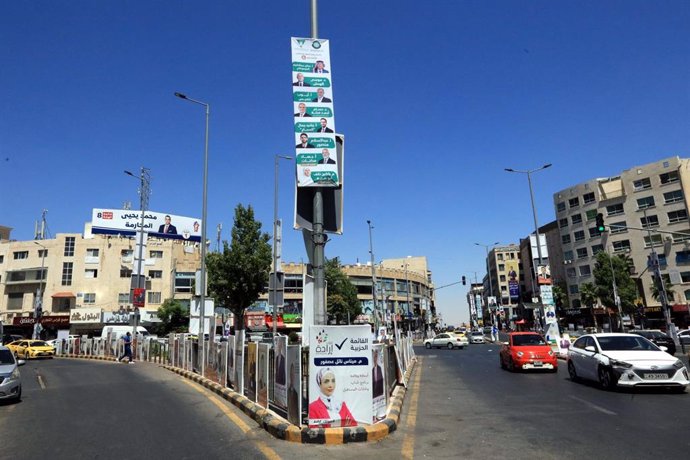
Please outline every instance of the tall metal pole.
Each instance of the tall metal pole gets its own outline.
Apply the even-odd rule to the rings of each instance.
[[[279,183],[278,179],[279,175],[279,160],[281,159],[291,160],[292,157],[280,155],[275,155],[274,170],[274,204],[273,227],[273,299],[273,313],[272,317],[273,325],[273,337],[276,337],[277,331],[277,313],[278,303],[277,299],[278,279],[278,271],[277,262],[278,258],[277,247],[277,241],[278,237],[277,233],[278,215],[278,209]]]
[[[198,356],[201,374],[204,375],[205,361],[205,339],[204,335],[206,284],[206,264],[207,200],[208,156],[210,106],[210,104],[190,98],[183,94],[175,92],[176,97],[201,105],[205,107],[205,136],[204,159],[203,184],[201,237],[201,244],[200,297],[200,320],[198,342],[199,354]],[[215,323],[211,326],[215,327]]]
[[[410,322],[409,317],[410,309],[410,286],[408,268],[408,262],[409,261],[405,260],[405,265],[406,287],[407,306],[408,320],[408,334],[411,330]]]
[[[42,248],[41,265],[41,281],[38,289],[35,303],[34,314],[35,318],[34,333],[34,339],[39,339],[40,337],[41,321],[43,305],[43,293],[44,291],[43,286],[45,281],[44,264],[47,248],[41,244],[36,241],[33,242]]]
[[[377,298],[376,280],[375,259],[373,251],[373,247],[372,232],[373,227],[370,220],[367,220],[368,227],[369,231],[369,250],[371,262],[372,282],[372,295],[373,299],[374,321],[375,326],[377,331],[379,326],[379,318],[378,316],[379,312]]]

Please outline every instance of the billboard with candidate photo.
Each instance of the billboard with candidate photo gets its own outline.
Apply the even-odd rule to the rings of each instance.
[[[177,239],[197,242],[201,240],[201,219],[162,213],[153,211],[145,211],[143,225],[145,233],[152,237],[170,239]],[[141,211],[135,210],[128,210],[95,208],[92,212],[92,233],[99,234],[134,236],[142,224]]]

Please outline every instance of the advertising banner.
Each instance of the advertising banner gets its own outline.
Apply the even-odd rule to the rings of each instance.
[[[551,282],[550,265],[539,265],[537,268],[538,277],[537,279],[539,285],[551,285],[552,281]]]
[[[287,409],[287,371],[286,364],[287,342],[287,336],[279,336],[274,338],[274,401],[276,405],[284,409]]]
[[[257,388],[257,401],[260,406],[268,408],[268,383],[269,369],[268,365],[269,357],[269,344],[262,343],[258,345],[257,380],[258,381]]]
[[[481,295],[477,294],[475,296],[475,302],[477,318],[481,320],[483,317],[482,300]]]
[[[387,388],[385,380],[386,376],[383,357],[384,353],[384,344],[376,344],[372,346],[372,397],[373,403],[372,407],[373,417],[373,424],[384,419],[386,415],[387,401],[385,388]]]
[[[510,280],[508,281],[509,287],[509,293],[511,301],[515,301],[519,299],[519,285],[517,281],[515,280]]]
[[[244,388],[244,344],[245,332],[243,328],[237,331],[235,338],[235,358],[234,363],[235,373],[234,388],[238,393],[242,393],[242,389]]]
[[[302,374],[301,357],[301,345],[288,345],[286,355],[286,366],[289,370],[289,383],[287,391],[287,407],[288,421],[293,424],[299,426],[301,425],[302,400],[301,379]]]
[[[328,40],[318,39],[298,38],[292,37],[291,41],[292,61],[292,76],[294,123],[294,139],[296,146],[297,187],[304,187],[337,187],[340,183],[339,171],[337,163],[333,101],[331,64]]]
[[[372,409],[372,367],[370,362],[372,358],[372,336],[370,326],[327,326],[315,325],[310,328],[309,408],[308,415],[310,427],[350,427],[371,423],[373,418]]]
[[[227,337],[228,342],[227,363],[227,369],[228,383],[233,384],[236,382],[235,365],[235,335],[231,335]]]
[[[197,242],[201,240],[201,219],[149,211],[144,212],[144,232],[157,238],[178,239]],[[104,234],[134,236],[141,226],[141,212],[136,210],[128,210],[95,208],[92,212],[92,234]]]
[[[247,354],[245,362],[244,379],[244,395],[250,400],[257,403],[257,370],[258,344],[254,342],[249,342],[247,346]]]
[[[101,323],[102,319],[102,312],[101,308],[78,308],[70,310],[70,324],[85,323]]]
[[[487,296],[488,307],[490,310],[490,311],[494,312],[497,308],[498,307],[497,302],[497,298],[494,296],[489,296],[488,298]]]

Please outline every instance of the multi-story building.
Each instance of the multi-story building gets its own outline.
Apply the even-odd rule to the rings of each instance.
[[[43,336],[54,336],[57,329],[70,329],[74,332],[94,332],[105,324],[124,321],[128,316],[127,310],[131,309],[130,290],[134,259],[135,239],[115,236],[92,235],[88,223],[84,234],[72,233],[58,234],[52,239],[11,241],[8,236],[0,241],[0,320],[6,325],[28,328],[24,335],[29,335],[34,322],[33,315],[37,297],[42,297],[42,325],[46,330]],[[200,252],[197,244],[178,240],[159,239],[150,237],[147,244],[143,270],[146,276],[146,298],[141,317],[144,324],[158,321],[155,313],[165,299],[176,298],[189,305],[196,271],[200,269]]]
[[[517,308],[520,303],[520,294],[525,292],[523,267],[520,258],[520,247],[514,244],[494,246],[489,252],[487,261],[488,273],[483,282],[483,297],[486,305],[488,297],[496,297],[499,309],[503,310],[508,320],[513,320],[516,316]]]
[[[688,218],[688,192],[690,188],[690,159],[672,158],[628,169],[615,176],[593,179],[570,187],[553,194],[565,266],[565,276],[571,307],[583,307],[578,293],[581,283],[592,282],[596,254],[602,250],[614,254],[626,254],[633,262],[632,276],[638,280],[640,302],[644,304],[647,318],[660,321],[663,317],[660,304],[652,295],[652,271],[646,268],[652,245],[658,254],[662,273],[669,274],[680,283],[673,287],[674,294],[671,299],[673,320],[687,326],[690,297],[690,224]],[[600,233],[595,224],[597,213],[603,214],[608,231]],[[595,309],[595,314],[604,314],[604,309]]]

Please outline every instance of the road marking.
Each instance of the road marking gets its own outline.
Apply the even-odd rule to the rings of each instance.
[[[209,392],[203,387],[201,387],[197,384],[189,381],[184,378],[180,378],[184,383],[203,395],[208,399],[226,415],[244,434],[248,434],[252,428],[245,422],[228,408],[220,399]],[[268,460],[280,460],[281,458],[277,453],[263,442],[258,440],[253,440],[258,448]]]
[[[580,398],[573,396],[568,396],[572,399],[582,403],[589,407],[593,409],[601,412],[608,415],[618,415],[617,413],[613,412],[595,404]]]
[[[46,388],[46,386],[44,382],[42,377],[37,368],[34,368],[39,385],[40,385],[41,389],[45,390]]]
[[[407,435],[404,440],[402,446],[401,456],[406,459],[414,459],[414,439],[415,441],[414,431],[416,426],[417,410],[419,395],[421,375],[423,367],[422,364],[422,358],[418,357],[416,372],[411,388],[412,392],[408,413],[407,428],[406,426]]]

